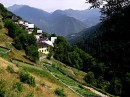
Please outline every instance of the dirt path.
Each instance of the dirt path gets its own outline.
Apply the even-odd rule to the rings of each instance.
[[[98,91],[92,88],[85,86],[83,87],[101,96],[102,97],[110,97],[106,95],[101,93],[101,92]]]

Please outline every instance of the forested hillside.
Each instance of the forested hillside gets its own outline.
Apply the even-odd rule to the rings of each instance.
[[[103,77],[103,79],[108,80],[110,83],[110,87],[106,90],[116,95],[124,96],[125,97],[129,95],[130,85],[130,71],[129,73],[130,67],[130,33],[129,35],[130,29],[129,30],[130,24],[130,18],[129,20],[130,14],[130,1],[128,0],[121,1],[113,0],[109,0],[102,10],[102,23],[94,27],[92,27],[81,32],[79,33],[82,33],[75,36],[71,36],[71,37],[70,41],[74,43],[80,48],[84,50],[86,52],[92,55],[97,59],[105,63],[105,71]],[[100,0],[95,0],[95,2],[93,2],[90,0],[90,3],[92,3],[93,7],[97,7],[100,6]]]

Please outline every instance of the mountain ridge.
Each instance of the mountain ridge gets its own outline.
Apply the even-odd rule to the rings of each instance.
[[[76,14],[81,11],[77,10],[70,9],[66,10],[57,10],[52,13],[49,13],[40,9],[39,9],[32,7],[24,5],[14,5],[8,8],[9,10],[17,15],[21,16],[24,19],[32,23],[36,24],[36,26],[43,30],[43,31],[51,33],[54,33],[58,35],[66,36],[73,33],[77,33],[81,31],[86,28],[90,27],[92,25],[96,25],[94,24],[90,24],[90,26],[88,21],[88,23],[83,22],[81,19],[77,19],[73,14],[73,16],[68,14],[69,12],[67,11],[77,11],[75,12]],[[55,18],[54,19],[55,15],[54,17],[55,12],[58,16]],[[88,20],[90,20],[90,19],[89,19],[85,18]],[[70,25],[67,24],[70,23]],[[92,20],[93,20],[92,18],[91,21]],[[62,20],[62,24],[61,22]],[[81,14],[80,15],[81,17]]]

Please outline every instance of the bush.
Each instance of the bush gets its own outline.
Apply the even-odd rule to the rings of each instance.
[[[84,78],[86,82],[95,86],[96,84],[96,80],[93,72],[88,72],[85,77],[86,78]]]
[[[35,86],[35,78],[28,73],[24,71],[21,71],[20,74],[20,78],[21,82],[27,83],[28,84],[32,86]]]
[[[2,25],[0,23],[0,29],[2,29]]]
[[[12,66],[7,66],[7,69],[6,70],[11,73],[15,73],[15,72]]]
[[[31,91],[30,93],[28,93],[26,97],[34,97],[34,95]]]
[[[55,94],[61,97],[66,97],[66,95],[63,90],[64,89],[60,89],[58,88],[55,90]]]
[[[5,97],[6,91],[5,86],[5,82],[2,80],[0,80],[0,97]]]
[[[17,92],[21,92],[23,90],[23,86],[21,82],[17,82],[13,84],[13,89],[17,90],[15,91]]]

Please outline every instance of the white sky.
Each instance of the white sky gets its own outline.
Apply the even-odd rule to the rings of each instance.
[[[67,9],[71,9],[69,8],[74,9],[76,9],[81,10],[89,8],[89,5],[85,3],[87,1],[85,0],[0,0],[0,4],[1,3],[6,7],[13,6],[11,5],[17,4],[21,4],[28,5],[32,7],[38,8],[49,12],[53,12],[55,10],[60,9],[62,10]]]

